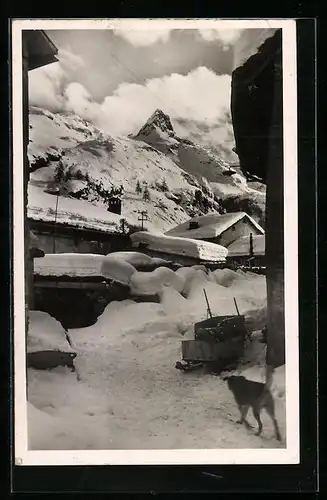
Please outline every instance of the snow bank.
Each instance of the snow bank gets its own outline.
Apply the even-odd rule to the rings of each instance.
[[[92,345],[96,350],[102,345],[120,346],[126,342],[132,340],[150,345],[154,336],[159,332],[165,331],[171,326],[168,318],[161,304],[153,303],[139,303],[129,300],[119,302],[113,302],[109,303],[95,325],[90,327],[77,330],[71,330],[70,333],[75,343],[79,343],[86,341],[90,347]],[[110,359],[110,353],[108,353],[108,359]],[[176,329],[174,321],[173,328]]]
[[[229,287],[229,290],[234,291],[238,294],[245,296],[252,301],[253,305],[262,308],[266,305],[266,280],[264,275],[260,275],[253,273],[244,273],[244,276],[240,275],[240,277],[232,282]]]
[[[185,282],[184,278],[167,267],[159,267],[151,272],[136,272],[131,278],[130,284],[131,288],[131,293],[135,295],[151,295],[159,293],[165,285],[172,288],[179,292],[182,292]]]
[[[137,247],[141,244],[145,244],[148,249],[160,252],[165,252],[177,255],[181,255],[207,261],[225,261],[228,251],[226,248],[216,244],[204,241],[185,238],[154,234],[144,231],[140,231],[131,235],[131,239],[133,246]]]
[[[151,263],[152,259],[153,258],[143,253],[130,251],[131,252],[128,251],[124,252],[114,252],[106,255],[108,256],[122,259],[132,265],[136,268],[139,266],[143,266]]]
[[[234,271],[230,269],[226,268],[222,269],[218,269],[212,272],[216,281],[219,285],[225,286],[229,286],[235,281],[239,282],[243,275],[238,271]]]
[[[191,290],[198,288],[201,290],[205,287],[207,283],[212,281],[211,276],[201,270],[194,270],[193,274],[189,275],[185,282],[185,285],[183,289],[183,295],[187,297],[191,296],[190,295]]]
[[[135,267],[136,270],[144,271],[148,270],[151,271],[157,267],[164,266],[169,266],[173,263],[164,259],[158,258],[154,258],[146,254],[139,252],[128,251],[124,252],[114,252],[107,255],[111,257],[116,257],[121,259]]]
[[[227,288],[214,283],[206,282],[204,287],[198,285],[198,282],[194,282],[189,292],[188,299],[192,304],[196,311],[205,313],[207,308],[204,296],[203,288],[205,288],[210,306],[213,315],[233,315],[237,314],[233,298],[236,297],[237,302],[240,314],[243,315],[249,310],[253,308],[253,303],[243,296],[235,292],[233,293]]]
[[[65,332],[60,322],[59,322],[48,314],[44,312],[36,311],[29,311],[29,327],[27,341],[27,353],[45,350],[61,350],[67,352],[73,352],[73,350],[70,346],[66,338]]]
[[[61,254],[47,254],[43,257],[36,259],[34,265],[34,273],[43,276],[65,276],[76,277],[97,276],[101,276],[101,271],[103,259],[103,255],[93,254],[63,253]]]
[[[130,282],[131,278],[136,271],[135,267],[131,264],[123,259],[119,257],[108,254],[107,256],[102,256],[101,274],[106,278],[113,279],[121,283],[126,284]]]

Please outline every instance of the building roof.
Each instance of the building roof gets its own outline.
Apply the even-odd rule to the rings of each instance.
[[[270,129],[274,115],[273,109],[281,115],[282,101],[282,77],[281,73],[282,59],[281,51],[282,43],[282,30],[278,29],[259,46],[258,45],[263,38],[260,32],[252,34],[253,44],[257,36],[257,42],[255,46],[256,52],[251,51],[249,47],[245,47],[242,38],[236,42],[234,50],[238,55],[238,66],[234,68],[232,75],[231,100],[231,111],[236,149],[240,162],[241,170],[248,180],[253,180],[266,183],[270,146],[271,141],[282,141],[282,126],[275,128],[273,134]],[[261,110],[265,110],[264,115]]]
[[[250,236],[242,236],[237,240],[232,243],[228,246],[228,258],[233,257],[250,256]],[[252,239],[253,241],[253,256],[265,256],[265,235],[253,235]]]
[[[134,247],[141,247],[161,253],[167,253],[169,254],[198,259],[203,261],[220,262],[225,262],[228,252],[226,248],[220,245],[210,242],[189,238],[168,236],[163,234],[156,234],[144,231],[140,231],[132,234],[130,238]]]
[[[165,233],[168,236],[174,236],[197,239],[207,239],[214,238],[220,235],[240,220],[246,218],[261,234],[265,234],[263,228],[251,217],[245,212],[232,212],[234,213],[220,214],[211,214],[195,217],[190,219],[186,222],[179,225]],[[193,229],[189,229],[190,225],[190,222],[198,223],[200,227]]]
[[[26,44],[28,57],[28,71],[38,68],[58,61],[56,55],[58,54],[58,50],[47,34],[42,30],[23,30],[23,42]]]

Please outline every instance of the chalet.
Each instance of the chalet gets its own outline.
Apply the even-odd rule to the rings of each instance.
[[[167,236],[171,236],[189,238],[207,241],[226,247],[241,237],[245,236],[249,237],[251,233],[255,236],[258,235],[264,235],[264,230],[254,219],[244,212],[236,212],[225,214],[211,214],[195,217],[186,222],[181,224],[165,233]]]
[[[231,110],[236,149],[242,171],[249,181],[258,181],[266,184],[266,220],[265,247],[267,290],[267,367],[272,368],[285,363],[285,327],[284,304],[284,230],[283,167],[283,112],[282,49],[282,30],[256,30],[244,30],[234,49],[234,58],[231,95]]]
[[[129,236],[121,231],[117,228],[114,230],[109,224],[107,229],[102,221],[92,220],[92,223],[87,224],[87,222],[78,220],[70,220],[69,222],[45,220],[29,217],[28,221],[31,229],[37,237],[39,247],[45,253],[80,253],[101,254],[105,255],[111,252],[126,249],[129,245]]]
[[[243,236],[236,240],[228,246],[227,262],[235,266],[242,265],[240,266],[255,267],[265,267],[265,235],[257,235],[253,236],[252,233],[248,236]]]

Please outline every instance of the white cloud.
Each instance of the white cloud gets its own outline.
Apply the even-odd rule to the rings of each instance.
[[[231,78],[229,75],[218,75],[205,67],[199,67],[186,75],[173,74],[159,78],[150,79],[143,84],[123,83],[110,95],[105,98],[102,103],[95,102],[89,92],[78,82],[68,83],[67,75],[60,64],[56,63],[37,74],[35,71],[35,80],[31,79],[30,92],[31,104],[47,108],[54,111],[67,110],[74,112],[112,135],[126,135],[130,133],[136,133],[155,110],[159,108],[169,115],[176,127],[176,132],[185,135],[198,133],[199,138],[203,135],[205,141],[217,139],[224,142],[227,137],[223,127],[231,127],[227,123],[230,104]],[[220,131],[217,135],[217,123]],[[216,132],[209,130],[212,127]]]
[[[91,122],[97,121],[98,116],[101,112],[101,108],[99,104],[93,101],[91,95],[80,83],[74,82],[68,85],[64,92],[64,97],[66,101],[64,106],[67,111],[71,111],[87,120]]]
[[[39,68],[34,70],[29,73],[29,98],[30,104],[49,109],[53,111],[60,111],[64,105],[64,101],[61,92],[61,86],[66,77],[66,74],[59,62],[43,68]]]
[[[229,46],[234,44],[240,37],[244,30],[238,29],[239,30],[231,29],[201,29],[197,31],[203,39],[207,41],[220,41],[224,49],[228,49]]]
[[[114,28],[113,32],[117,35],[123,38],[133,45],[139,47],[144,47],[159,42],[168,42],[172,29],[157,30],[145,29],[140,29],[134,30],[130,29]],[[239,29],[229,29],[220,28],[216,29],[197,29],[196,31],[198,36],[205,40],[210,42],[219,41],[224,49],[226,49],[238,40],[241,34],[245,30]]]
[[[168,114],[172,119],[179,118],[186,120],[194,120],[205,123],[210,126],[215,124],[229,107],[230,99],[230,75],[218,75],[204,67],[200,67],[186,75],[174,74],[160,78],[148,80],[144,85],[122,83],[111,96],[107,96],[99,108],[100,112],[96,119],[99,125],[112,134],[124,135],[138,130],[157,107]]]
[[[142,47],[150,45],[159,42],[167,42],[169,38],[171,30],[170,29],[160,30],[153,30],[149,29],[147,30],[143,29],[133,30],[128,30],[124,29],[114,28],[113,31],[115,34],[123,38],[133,45],[135,46]]]
[[[75,54],[69,50],[59,49],[58,56],[59,61],[44,67],[39,68],[29,72],[29,100],[31,105],[42,107],[55,111],[59,111],[63,109],[65,105],[65,99],[62,92],[64,88],[68,83],[70,74],[77,69],[85,65],[81,56]]]
[[[69,70],[76,69],[78,69],[82,67],[85,67],[85,62],[81,56],[72,52],[70,49],[64,49],[60,48],[58,52],[58,58],[62,67]]]

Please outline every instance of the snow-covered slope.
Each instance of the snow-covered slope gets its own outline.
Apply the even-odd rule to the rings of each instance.
[[[241,174],[230,170],[229,165],[211,151],[188,140],[179,138],[175,133],[169,117],[159,110],[154,113],[135,137],[112,137],[73,113],[55,113],[35,107],[30,107],[30,131],[29,154],[31,173],[29,189],[29,216],[34,219],[53,220],[57,199],[46,191],[51,187],[59,187],[59,198],[57,210],[57,221],[70,223],[79,227],[96,228],[110,232],[120,231],[122,217],[126,220],[127,226],[140,226],[139,212],[146,210],[149,215],[145,227],[152,231],[166,231],[194,216],[209,213],[223,213],[223,198],[231,196],[254,196],[264,202],[264,194],[250,188]],[[109,189],[123,186],[122,216],[107,212]]]
[[[109,231],[118,230],[121,217],[130,225],[139,225],[139,210],[145,210],[149,213],[146,227],[151,230],[166,230],[170,227],[185,220],[191,215],[208,211],[216,211],[220,208],[209,186],[184,172],[169,156],[142,142],[130,138],[109,136],[84,120],[75,115],[69,114],[52,113],[39,108],[30,108],[30,133],[29,156],[31,167],[31,176],[29,190],[29,216],[38,219],[52,220],[57,199],[44,191],[53,186],[55,175],[60,189],[57,222],[69,222],[79,226],[98,227]],[[123,185],[124,191],[121,216],[107,212],[104,194],[114,187]],[[147,200],[143,199],[145,189],[149,195]],[[201,200],[194,198],[198,190]],[[57,172],[61,169],[59,180]],[[206,205],[203,210],[203,199]]]

